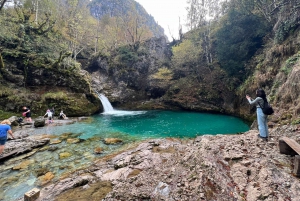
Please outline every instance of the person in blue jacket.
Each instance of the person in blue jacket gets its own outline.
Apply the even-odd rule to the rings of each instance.
[[[10,126],[11,124],[11,122],[9,120],[5,120],[0,123],[0,155],[1,155],[3,151],[5,146],[4,146],[7,140],[7,133],[9,133],[12,137],[13,139],[14,137]]]
[[[256,92],[256,96],[257,96],[253,101],[249,95],[246,95],[246,97],[249,103],[256,106],[257,118],[259,132],[258,137],[263,138],[261,139],[267,140],[269,134],[268,134],[267,115],[264,114],[261,107],[262,106],[264,105],[264,101],[267,101],[265,91],[262,89],[258,89]]]

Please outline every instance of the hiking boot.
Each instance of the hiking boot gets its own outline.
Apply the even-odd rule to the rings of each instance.
[[[260,138],[265,141],[268,141],[268,137],[263,137],[259,135],[261,134],[256,135],[259,137],[257,138]]]

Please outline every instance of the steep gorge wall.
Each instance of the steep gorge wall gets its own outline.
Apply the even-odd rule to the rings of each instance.
[[[172,53],[170,44],[166,43],[164,37],[157,39],[154,38],[139,45],[138,50],[117,50],[109,56],[103,55],[98,55],[91,59],[87,70],[91,73],[92,79],[92,88],[101,93],[105,94],[115,107],[134,109],[176,109],[198,111],[214,112],[238,115],[238,98],[235,90],[231,89],[228,84],[229,79],[225,72],[217,64],[211,69],[200,64],[195,64],[199,71],[196,79],[194,72],[187,71],[186,73],[177,79],[174,75],[174,70],[172,60]]]
[[[99,99],[91,92],[88,75],[85,71],[81,71],[81,73],[77,73],[67,70],[57,69],[42,65],[36,65],[30,61],[26,66],[24,63],[20,63],[18,58],[11,59],[4,56],[5,67],[0,70],[1,79],[0,110],[7,111],[13,113],[19,113],[22,107],[26,106],[30,107],[34,116],[40,116],[44,115],[47,108],[53,107],[57,110],[64,110],[68,116],[75,116],[90,115],[100,110],[101,105]]]
[[[260,53],[256,55],[249,64],[251,68],[255,69],[253,74],[249,77],[241,87],[238,93],[241,98],[241,103],[245,94],[251,94],[254,98],[256,89],[261,88],[265,89],[268,99],[275,109],[275,115],[270,116],[270,120],[278,124],[295,123],[300,122],[299,115],[300,102],[299,97],[299,89],[300,85],[299,80],[300,50],[300,26],[294,33],[289,36],[286,40],[279,44],[275,44],[271,40]],[[240,114],[241,113],[249,116],[249,111],[245,110],[245,104],[241,104]]]
[[[164,37],[159,38],[153,38],[145,42],[138,45],[138,49],[131,46],[119,48],[110,54],[112,56],[98,55],[91,59],[90,63],[87,69],[91,74],[92,80],[92,88],[101,93],[104,93],[115,106],[125,107],[135,109],[137,108],[136,101],[140,104],[145,101],[161,97],[167,90],[170,84],[162,83],[152,76],[161,68],[168,66],[170,61],[171,52]]]

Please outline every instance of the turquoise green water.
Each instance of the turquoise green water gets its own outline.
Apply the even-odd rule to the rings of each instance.
[[[177,137],[181,138],[186,137],[194,137],[205,134],[233,134],[249,130],[249,126],[245,122],[238,118],[232,116],[216,114],[203,113],[187,112],[165,111],[149,111],[145,112],[141,111],[132,112],[124,111],[118,111],[111,114],[105,115],[101,114],[93,116],[92,122],[86,123],[78,123],[61,127],[45,128],[48,129],[45,133],[50,134],[57,134],[65,132],[81,133],[80,138],[83,139],[87,139],[93,136],[112,137],[120,137],[141,139],[168,137]]]
[[[40,188],[46,185],[41,182],[41,176],[49,171],[55,176],[51,182],[58,180],[63,175],[68,174],[77,169],[89,166],[96,160],[118,149],[137,141],[152,138],[162,138],[169,137],[190,138],[205,134],[233,134],[249,130],[249,126],[245,122],[238,118],[230,116],[204,113],[164,111],[119,111],[115,110],[107,114],[100,114],[92,116],[89,120],[68,125],[60,126],[55,126],[49,125],[32,131],[29,135],[47,134],[54,135],[54,139],[63,139],[61,143],[52,145],[48,145],[48,148],[37,150],[37,152],[31,156],[20,159],[13,158],[0,164],[0,177],[5,179],[0,179],[0,186],[3,188],[0,192],[0,200],[11,201],[23,197],[26,192],[36,187]],[[124,143],[115,145],[106,145],[103,141],[104,138],[111,138],[113,137],[120,138]],[[73,144],[69,144],[65,138],[61,138],[68,132],[68,138],[81,138],[80,143]],[[21,164],[28,161],[28,166],[20,170],[13,170],[13,167]],[[100,146],[103,150],[103,154],[95,154],[94,149]],[[67,152],[71,155],[66,158],[60,158],[60,154]],[[38,172],[43,172],[43,174],[38,174]]]

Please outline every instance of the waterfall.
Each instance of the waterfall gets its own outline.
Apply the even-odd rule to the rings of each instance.
[[[103,106],[103,109],[105,111],[101,114],[105,115],[122,116],[128,116],[144,114],[147,112],[145,111],[131,111],[115,110],[112,106],[108,99],[107,98],[104,94],[100,94],[96,91],[95,91],[97,94]]]
[[[103,106],[104,111],[105,113],[109,112],[114,111],[114,110],[111,104],[107,98],[107,97],[102,94],[97,93],[100,100]]]

